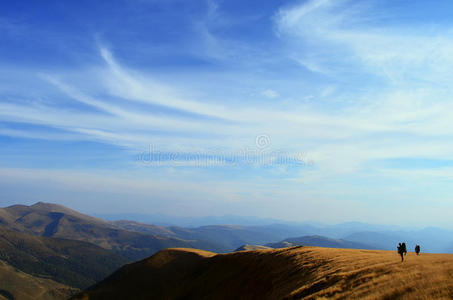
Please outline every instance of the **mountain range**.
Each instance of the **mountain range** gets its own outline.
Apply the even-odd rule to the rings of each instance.
[[[453,231],[435,227],[419,228],[413,228],[409,226],[379,225],[360,222],[347,222],[334,225],[330,225],[314,222],[290,222],[282,220],[251,217],[226,216],[195,218],[158,215],[134,214],[118,214],[114,215],[101,215],[111,220],[129,218],[128,222],[140,224],[150,223],[164,225],[162,228],[179,228],[188,226],[192,231],[215,224],[233,224],[239,227],[260,232],[264,239],[258,239],[254,241],[243,240],[241,244],[238,239],[232,240],[225,251],[231,251],[233,245],[237,248],[244,244],[263,244],[273,242],[278,242],[290,237],[312,236],[316,235],[334,239],[339,239],[366,244],[369,248],[389,250],[394,250],[399,242],[405,242],[409,245],[414,246],[419,243],[425,252],[440,253],[453,253]]]
[[[10,278],[22,278],[31,282],[30,288],[41,282],[40,295],[53,295],[58,299],[59,295],[66,295],[95,284],[126,264],[145,259],[159,251],[168,248],[194,248],[215,253],[226,253],[236,251],[249,251],[298,246],[318,246],[332,248],[373,249],[394,250],[398,242],[406,241],[409,250],[417,243],[422,246],[422,252],[444,252],[453,251],[453,235],[451,231],[434,228],[427,228],[420,230],[412,230],[353,222],[334,225],[326,225],[310,223],[297,223],[271,224],[247,226],[243,225],[214,224],[196,227],[166,226],[143,223],[133,220],[106,220],[86,215],[60,205],[40,202],[33,205],[15,205],[0,209],[0,260],[3,272],[17,270]],[[11,284],[7,287],[0,285],[0,296],[9,299],[21,294],[16,285]]]
[[[298,246],[315,246],[331,248],[361,249],[378,249],[374,247],[363,243],[357,242],[341,239],[334,239],[316,235],[311,236],[306,236],[286,239],[277,243],[270,243],[265,245],[272,248],[282,248]]]
[[[209,248],[213,250],[222,250],[213,245],[193,240],[189,241],[162,235],[147,234],[123,229],[111,222],[85,215],[60,205],[40,202],[32,206],[16,205],[0,209],[0,225],[17,231],[45,237],[62,238],[87,242],[94,244],[121,255],[130,260],[138,260],[153,254],[157,251],[169,247],[180,247]]]

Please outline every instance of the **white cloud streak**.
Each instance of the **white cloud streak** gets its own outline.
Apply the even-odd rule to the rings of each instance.
[[[274,18],[280,38],[294,40],[292,54],[305,42],[312,47],[305,48],[305,56],[298,61],[307,68],[325,75],[341,77],[348,66],[359,66],[359,71],[389,79],[384,89],[374,86],[368,91],[345,96],[339,88],[325,95],[314,95],[314,104],[298,104],[290,109],[269,109],[263,106],[222,102],[215,99],[208,101],[196,101],[186,98],[176,82],[160,82],[150,75],[121,65],[107,48],[101,47],[100,54],[105,64],[92,79],[97,81],[97,89],[93,90],[82,81],[56,73],[47,75],[46,79],[59,91],[73,100],[98,109],[103,113],[70,111],[50,105],[37,104],[27,105],[1,103],[0,115],[2,119],[56,127],[87,138],[137,149],[156,143],[163,144],[169,150],[177,150],[194,151],[215,147],[233,150],[252,144],[255,136],[264,133],[270,135],[275,146],[287,150],[309,152],[321,169],[352,173],[369,160],[408,156],[435,157],[450,157],[448,151],[450,144],[444,139],[453,135],[449,112],[453,106],[448,100],[451,94],[450,88],[437,89],[419,82],[434,81],[443,86],[450,81],[446,75],[453,63],[448,54],[453,44],[448,32],[440,37],[432,37],[426,32],[397,28],[391,32],[368,25],[367,8],[347,1],[326,1],[309,1],[302,5],[281,9]],[[350,103],[332,110],[327,102],[323,111],[315,105],[318,97],[330,99],[340,96],[350,98]],[[151,106],[144,112],[137,105],[155,105],[175,110],[180,113],[155,113]],[[419,145],[424,138],[436,139],[436,145],[424,147]],[[263,97],[277,98],[278,92],[264,88]],[[376,145],[373,136],[379,136],[381,145]],[[401,144],[402,136],[411,136],[415,138],[404,139],[406,144]],[[84,78],[83,70],[74,78]],[[111,104],[109,96],[119,100]],[[332,60],[337,60],[331,72]],[[8,130],[8,134],[13,135],[16,131]],[[341,60],[339,53],[345,54]]]

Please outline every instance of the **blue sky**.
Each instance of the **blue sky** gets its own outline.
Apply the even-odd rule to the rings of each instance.
[[[351,220],[378,223],[453,226],[453,200],[451,194],[453,175],[453,129],[452,117],[453,24],[450,14],[453,4],[449,1],[292,1],[139,0],[133,1],[5,1],[0,4],[0,205],[40,201],[57,202],[88,213],[155,213],[196,216],[233,214],[276,218],[299,221],[311,220],[331,223]]]

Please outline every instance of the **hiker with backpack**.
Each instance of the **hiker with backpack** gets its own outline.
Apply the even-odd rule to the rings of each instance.
[[[402,243],[399,243],[398,247],[397,248],[398,253],[401,257],[401,260],[403,263],[404,259],[404,251]]]

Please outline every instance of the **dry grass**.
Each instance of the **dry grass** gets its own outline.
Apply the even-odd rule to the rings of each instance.
[[[417,256],[413,253],[408,253],[403,263],[395,251],[381,251],[317,248],[301,248],[292,252],[296,261],[315,261],[319,265],[313,273],[311,280],[292,292],[290,297],[297,299],[304,297],[308,299],[330,298],[337,299],[444,299],[451,299],[453,295],[453,255],[445,254],[424,254]]]
[[[169,249],[162,251],[148,259],[129,265],[121,269],[105,281],[77,298],[80,299],[306,299],[453,299],[453,255],[443,254],[422,254],[418,256],[410,252],[402,263],[396,251],[385,251],[338,249],[311,247],[296,247],[271,250],[246,251],[217,255],[211,252],[189,249]]]

